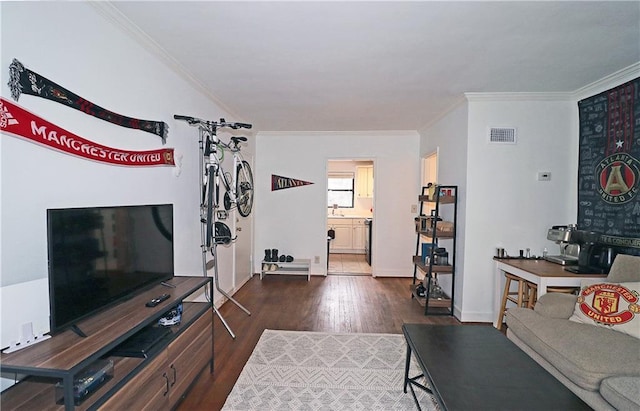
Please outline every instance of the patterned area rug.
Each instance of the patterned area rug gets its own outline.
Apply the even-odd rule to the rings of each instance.
[[[403,386],[406,346],[404,337],[400,334],[354,334],[265,330],[241,373],[224,406],[224,411],[241,410],[411,410],[417,409],[410,392],[404,393]],[[436,404],[431,396],[420,390],[416,390],[422,410],[437,410]],[[413,363],[410,377],[419,374],[419,368]]]

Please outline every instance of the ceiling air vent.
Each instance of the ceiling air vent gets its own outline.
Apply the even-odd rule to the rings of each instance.
[[[489,143],[499,143],[516,144],[516,128],[498,128],[492,127],[489,131]]]

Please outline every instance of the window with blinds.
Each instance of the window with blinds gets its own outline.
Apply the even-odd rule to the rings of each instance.
[[[353,173],[330,173],[328,177],[328,193],[327,197],[328,201],[327,205],[329,209],[335,206],[336,204],[338,208],[354,208],[354,185],[355,177]]]

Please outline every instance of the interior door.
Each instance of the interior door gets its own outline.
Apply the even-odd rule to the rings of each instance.
[[[234,244],[234,288],[236,289],[250,279],[253,274],[253,269],[252,258],[253,252],[252,248],[253,242],[253,221],[254,211],[252,210],[251,214],[247,217],[242,217],[237,211],[233,213],[235,232],[237,238]],[[253,158],[244,157],[249,163],[253,169]]]

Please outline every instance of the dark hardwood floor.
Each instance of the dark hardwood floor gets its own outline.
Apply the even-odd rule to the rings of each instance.
[[[266,276],[262,281],[257,274],[233,296],[252,313],[249,317],[231,302],[225,303],[219,310],[236,335],[233,340],[216,315],[214,326],[214,373],[210,374],[207,367],[177,410],[183,411],[204,410],[217,410],[221,408],[263,331],[269,329],[333,332],[366,333],[401,333],[402,323],[447,324],[460,324],[453,316],[423,316],[424,308],[411,299],[409,290],[410,278],[375,278],[368,276],[340,276],[314,277],[308,282],[304,276],[290,276],[276,275]]]

